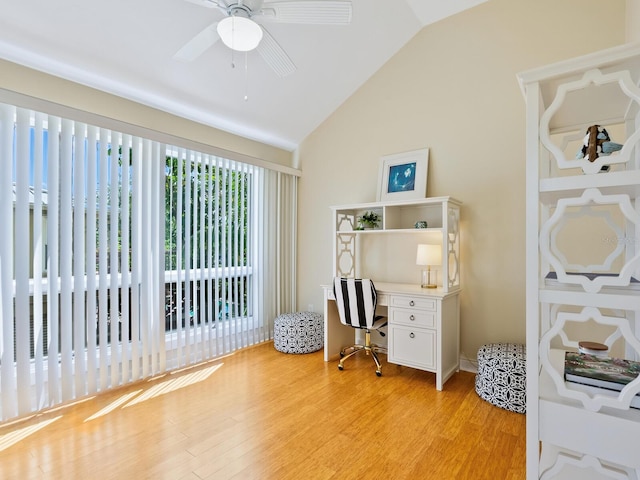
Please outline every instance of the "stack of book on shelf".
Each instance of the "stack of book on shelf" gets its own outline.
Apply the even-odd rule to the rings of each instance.
[[[614,392],[619,392],[629,383],[637,378],[640,373],[640,362],[620,358],[608,357],[572,352],[565,352],[565,358],[564,377],[567,382],[595,387],[596,390],[590,390],[594,393],[610,394]],[[631,407],[640,408],[640,395],[636,394],[631,402]],[[597,389],[602,389],[601,393]]]

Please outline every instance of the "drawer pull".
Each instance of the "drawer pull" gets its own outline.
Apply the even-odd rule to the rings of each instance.
[[[414,306],[415,304],[415,303],[412,299],[409,303],[410,306]]]
[[[409,336],[411,337],[409,338],[413,338],[411,339],[415,338],[415,335],[412,331]]]
[[[415,319],[415,317],[412,313],[412,315],[410,315],[409,319],[412,321],[416,320]]]

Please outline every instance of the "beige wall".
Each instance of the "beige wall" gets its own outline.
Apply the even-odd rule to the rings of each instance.
[[[428,196],[450,195],[462,201],[462,271],[461,344],[463,355],[474,360],[479,346],[485,342],[525,341],[525,200],[524,196],[525,148],[524,101],[515,78],[518,72],[625,42],[625,0],[607,1],[606,15],[602,15],[602,2],[595,0],[494,0],[424,28],[398,53],[333,114],[300,146],[299,155],[303,175],[299,190],[298,308],[306,309],[311,303],[318,312],[322,307],[321,284],[330,282],[332,246],[330,205],[375,200],[380,155],[430,147]]]
[[[626,30],[626,42],[636,42],[640,41],[640,2],[637,0],[626,0],[626,13],[627,17]]]
[[[6,61],[0,59],[0,88],[27,95],[132,124],[233,152],[289,167],[293,166],[292,153],[284,150],[234,135],[112,95]]]

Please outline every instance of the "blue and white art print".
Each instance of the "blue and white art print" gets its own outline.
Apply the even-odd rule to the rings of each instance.
[[[380,201],[397,200],[420,199],[426,197],[428,162],[429,149],[425,148],[419,150],[383,156],[380,160],[379,177],[377,200]]]
[[[387,193],[393,193],[411,191],[415,190],[416,166],[416,162],[390,166],[389,171],[389,176],[387,189]]]

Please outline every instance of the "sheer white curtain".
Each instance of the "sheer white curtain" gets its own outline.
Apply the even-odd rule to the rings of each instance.
[[[272,338],[272,320],[278,313],[295,308],[295,213],[297,176],[162,142],[112,128],[104,128],[7,104],[0,104],[0,223],[4,231],[0,239],[0,420],[9,419],[223,354]]]

